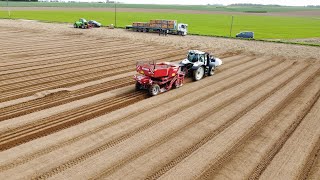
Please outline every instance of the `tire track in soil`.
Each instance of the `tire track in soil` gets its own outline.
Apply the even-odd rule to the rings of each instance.
[[[319,149],[316,155],[315,160],[308,175],[306,179],[311,180],[317,180],[318,177],[320,177],[320,149]]]
[[[136,154],[126,158],[126,160],[117,165],[113,165],[110,169],[97,175],[94,179],[97,179],[105,177],[113,173],[118,169],[127,163],[136,159],[144,154],[150,152],[165,143],[177,137],[181,133],[188,129],[192,129],[195,125],[204,121],[215,113],[216,113],[227,107],[231,104],[237,99],[249,96],[246,92],[251,92],[255,91],[268,82],[277,77],[288,71],[293,65],[288,65],[284,70],[278,69],[278,72],[266,79],[265,79],[251,87],[243,91],[240,87],[236,89],[241,89],[240,93],[222,103],[222,105],[214,105],[215,108],[208,110],[207,112],[201,113],[201,117],[197,118],[181,128],[156,143],[156,144],[146,148],[146,150],[143,150]],[[190,147],[186,147],[186,152],[179,156],[174,158],[167,164],[160,169],[157,170],[145,179],[156,179],[160,177],[164,173],[171,168],[176,164],[180,162],[198,148],[202,146],[206,142],[202,140]],[[237,120],[237,117],[240,117],[248,111],[254,108],[256,104],[258,104],[268,97],[271,94],[279,89],[284,84],[281,84],[276,86],[271,92],[266,93],[256,101],[255,101],[248,107],[241,111],[227,122],[216,130],[209,134],[211,135],[204,136],[204,139],[209,140],[208,137],[213,138],[217,134],[222,131],[226,128],[231,124]],[[252,77],[253,79],[259,77],[257,74],[256,76]],[[253,81],[250,77],[247,81]],[[278,65],[279,68],[282,65]],[[265,70],[269,72],[269,69]],[[274,66],[271,67],[275,68]]]
[[[120,65],[124,66],[129,63],[136,63],[132,60],[136,57],[140,57],[138,56],[143,55],[147,56],[152,54],[147,52],[149,51],[147,50],[143,51],[140,51],[136,53],[133,54],[127,53],[122,57],[124,58],[128,58],[124,61],[111,63],[109,61],[116,61],[121,55],[110,58],[108,61],[104,61],[103,60],[108,58],[103,57],[101,58],[92,58],[92,60],[96,60],[96,59],[101,61],[100,63],[88,61],[87,64],[73,67],[64,66],[65,68],[50,72],[32,75],[21,77],[17,79],[8,79],[0,81],[0,85],[6,87],[0,88],[0,90],[4,91],[8,89],[10,90],[14,90],[14,87],[18,86],[19,83],[29,83],[33,81],[34,80],[38,80],[37,82],[41,81],[39,80],[45,81],[45,78],[52,78],[56,76],[73,74],[76,73],[82,74],[89,70],[96,68],[104,67],[105,66]],[[160,56],[171,57],[169,56],[175,53],[171,51],[172,52],[164,53],[160,53],[155,57],[162,57]],[[13,86],[12,88],[9,86]],[[155,51],[158,52],[160,51]],[[80,71],[81,73],[78,72]]]
[[[23,52],[19,53],[17,52],[10,54],[9,53],[7,57],[2,57],[5,58],[15,58],[18,60],[14,62],[8,61],[4,61],[0,63],[1,67],[4,66],[17,65],[21,64],[25,64],[40,61],[37,59],[43,59],[47,57],[51,59],[58,55],[65,57],[69,57],[73,54],[74,55],[84,55],[85,51],[90,52],[100,51],[107,48],[111,48],[112,47],[125,45],[128,46],[128,44],[115,41],[116,42],[111,42],[107,43],[107,45],[104,43],[99,44],[88,47],[88,45],[78,45],[80,46],[68,45],[64,46],[58,49],[59,48],[52,49],[42,45],[44,47],[46,47],[46,49],[40,51],[40,52],[36,50],[31,50],[27,52]],[[134,45],[141,46],[145,46],[146,48],[146,45],[138,43]],[[31,60],[30,57],[35,57]],[[78,50],[83,50],[81,51]]]
[[[61,62],[52,63],[44,65],[38,65],[24,68],[20,68],[11,70],[8,70],[0,72],[1,78],[0,76],[0,80],[6,80],[16,78],[23,76],[39,74],[43,72],[47,72],[45,73],[56,71],[59,67],[61,71],[63,67],[69,66],[69,68],[72,67],[79,67],[82,65],[87,64],[91,64],[95,62],[103,61],[104,59],[104,62],[111,61],[110,59],[112,58],[119,57],[116,55],[112,55],[108,57],[108,59],[92,57],[92,54],[88,54],[80,59],[75,57],[76,58],[65,60]],[[126,47],[120,47],[122,48],[118,48],[115,50],[110,50],[102,51],[103,54],[110,52],[117,54],[125,55],[131,53],[136,50],[136,47],[132,48]],[[88,58],[90,58],[90,61],[88,61]],[[66,69],[68,68],[63,68]]]
[[[311,152],[308,157],[307,162],[304,167],[302,171],[301,171],[299,175],[299,179],[307,179],[309,177],[313,167],[316,164],[317,160],[317,156],[319,155],[320,149],[320,137],[319,137],[315,147],[314,148]]]
[[[320,132],[318,127],[319,123],[319,113],[320,101],[316,101],[313,105],[312,109],[309,112],[304,118],[295,131],[291,135],[275,156],[273,157],[271,161],[258,178],[262,179],[266,179],[266,177],[274,177],[282,178],[287,177],[290,179],[296,178],[297,179],[306,179],[316,158],[316,155],[320,147]],[[270,171],[275,168],[277,170]]]
[[[76,50],[69,49],[68,48],[66,53],[62,54],[50,50],[44,51],[45,55],[46,56],[39,56],[35,57],[34,55],[28,55],[25,60],[17,61],[4,62],[0,63],[0,70],[3,71],[13,70],[26,68],[34,66],[38,66],[52,64],[64,62],[72,60],[78,60],[83,57],[84,58],[92,57],[93,54],[92,51],[93,50],[98,54],[102,54],[104,52],[117,52],[117,48],[112,48],[108,47],[94,48],[92,49],[88,48],[83,48],[81,52],[76,51]],[[137,45],[136,48],[142,47],[146,47],[143,45]],[[128,45],[124,45],[123,47],[129,47]],[[64,49],[65,53],[66,49]],[[17,59],[19,58],[15,58],[13,59]]]
[[[100,54],[104,51],[110,51],[110,47],[111,48],[117,49],[114,47],[118,46],[123,47],[121,46],[130,47],[130,45],[126,44],[122,44],[118,42],[112,42],[114,43],[109,43],[106,47],[104,43],[99,46],[92,46],[88,47],[84,46],[76,46],[65,47],[62,49],[53,49],[47,48],[49,49],[42,50],[39,53],[36,49],[30,52],[24,53],[17,53],[11,54],[4,58],[7,60],[3,60],[0,64],[0,68],[4,68],[5,67],[13,69],[15,65],[16,66],[26,66],[32,63],[41,62],[43,61],[50,62],[54,59],[63,58],[68,58],[77,57],[79,58],[91,54]],[[136,44],[137,47],[146,47],[145,45],[141,44]],[[6,59],[15,59],[15,61],[9,61]]]
[[[309,84],[319,71],[319,69],[310,67],[309,69],[312,71],[304,71],[303,75],[299,76],[291,81],[289,85],[284,86],[282,89],[275,93],[276,95],[271,96],[269,99],[257,108],[254,109],[254,111],[247,114],[241,118],[243,121],[238,122],[226,131],[224,131],[218,138],[214,139],[220,143],[216,144],[222,143],[222,139],[227,138],[223,136],[237,136],[233,138],[229,137],[228,138],[231,142],[226,144],[225,142],[222,149],[219,145],[220,150],[214,153],[210,150],[204,154],[211,152],[215,155],[211,155],[217,158],[211,160],[207,159],[205,163],[210,166],[203,169],[206,169],[201,173],[209,173],[208,171],[213,170],[224,163],[227,158],[236,151],[239,146],[254,134],[256,133],[255,131],[265,125],[266,122],[272,118],[273,114],[276,114],[286,106],[287,102],[290,102],[292,98],[294,98],[302,91],[305,86]],[[169,175],[167,172],[164,178],[169,178],[177,173],[184,171],[184,170],[180,168],[187,166],[187,164],[194,160],[201,153],[208,149],[209,146],[208,144],[204,147],[202,147],[202,151],[198,151],[196,156],[194,153],[191,160],[190,158],[182,164],[179,165],[179,169],[176,167]],[[247,116],[252,116],[253,119],[256,118],[256,121],[244,123],[244,118],[247,118]],[[196,167],[197,170],[193,170],[185,173],[183,176],[188,176],[188,173],[195,173],[200,170],[201,167]],[[258,116],[260,117],[254,117],[257,111],[261,110],[266,111]],[[272,109],[267,112],[264,106],[269,106],[272,105]],[[228,131],[233,131],[234,131],[234,127],[238,131],[243,130],[235,134]],[[275,100],[276,97],[278,102],[275,104],[270,102]],[[282,96],[281,94],[287,94],[286,96]],[[295,86],[297,88],[292,88],[291,86]],[[237,126],[240,122],[241,126]],[[240,127],[245,125],[245,128]],[[210,145],[211,148],[213,142]]]
[[[118,119],[111,123],[97,128],[82,135],[68,140],[69,141],[62,142],[56,145],[53,145],[49,147],[19,158],[11,163],[0,166],[0,172],[16,167],[16,166],[24,164],[40,156],[40,157],[53,151],[61,148],[65,146],[70,145],[93,134],[97,133],[105,129],[120,123],[120,122],[128,120],[133,117],[138,116],[138,115],[143,112],[137,112],[126,116],[125,118]],[[241,63],[243,61],[239,60],[237,61],[241,64],[240,65],[236,64],[231,65],[233,66],[228,66],[228,64],[227,63],[224,67],[224,71],[220,74],[222,75],[216,75],[216,79],[213,80],[213,82],[221,82],[226,78],[230,78],[235,75],[236,75],[241,72],[243,72],[247,69],[252,70],[250,69],[254,69],[261,64],[262,60],[258,61],[258,59],[251,59],[251,61],[248,61],[248,59],[245,59],[245,62]],[[188,94],[188,93],[184,94],[180,94],[162,103],[167,103],[173,100],[173,99],[180,98]],[[145,112],[155,107],[149,106],[142,110]],[[201,87],[205,87],[207,85],[205,85]],[[192,89],[190,89],[190,92],[192,92]]]
[[[300,94],[282,111],[264,127],[263,127],[245,143],[238,149],[236,154],[233,154],[231,158],[225,160],[227,165],[221,165],[214,170],[211,170],[209,174],[203,173],[206,175],[198,179],[210,179],[233,178],[237,177],[243,179],[252,179],[248,176],[255,174],[254,177],[259,177],[262,170],[268,165],[271,158],[276,154],[286,141],[299,125],[303,119],[308,113],[313,106],[320,95],[319,86],[317,87],[316,83],[314,80],[310,85],[305,88],[301,94]],[[256,146],[260,148],[260,150],[256,150]],[[301,106],[297,106],[297,104],[302,104]]]
[[[299,115],[299,120],[291,125],[280,138],[273,146],[273,148],[265,155],[261,161],[252,172],[249,178],[250,179],[259,179],[260,176],[264,171],[276,155],[279,152],[286,142],[291,136],[295,131],[300,124],[307,115],[308,113],[312,108],[316,102],[316,100],[314,100],[319,98],[319,96],[320,92],[318,92],[316,97],[313,99],[311,104],[308,108],[308,112],[307,110],[304,114]],[[310,164],[305,166],[306,170],[305,168],[304,172],[308,171],[308,168],[310,168],[312,164]],[[304,178],[300,176],[299,180],[300,179],[306,179],[304,176]],[[312,153],[309,155],[315,155],[316,152]],[[309,161],[307,162],[313,162],[311,161],[313,160]],[[315,151],[317,150],[316,148]]]
[[[18,113],[24,109],[28,111],[29,111],[33,108],[29,108],[35,105],[36,104],[37,105],[46,104],[46,106],[51,103],[56,103],[52,100],[58,101],[60,96],[64,97],[66,96],[62,96],[67,93],[61,92],[59,92],[54,94],[50,94],[49,96],[39,99],[26,102],[4,108],[2,108],[2,112],[0,108],[0,113],[4,116],[8,115],[11,116],[18,111]],[[67,94],[72,94],[76,96],[83,94],[83,90],[86,94],[88,90],[90,92],[95,92],[97,91],[96,87],[97,87],[104,92],[107,90],[103,87],[100,87],[105,84],[105,83],[101,84],[91,86],[68,93]],[[223,67],[228,67],[224,69],[228,69],[234,67],[239,63],[232,58],[226,58],[224,62],[228,64]],[[254,59],[250,57],[246,57],[240,60],[241,63],[246,63],[253,60]],[[112,81],[119,81],[122,79],[117,80],[116,79],[106,82],[106,83],[111,84]],[[10,117],[1,117],[4,121],[4,119],[8,119]],[[126,77],[131,79],[133,83],[132,78],[128,77]],[[53,99],[56,98],[58,99]]]
[[[42,46],[38,44],[40,43],[44,45],[52,45],[54,46],[55,44],[60,45],[58,44],[63,45],[62,43],[58,42],[52,43],[48,43],[48,40],[52,40],[52,38],[46,38],[42,37],[43,40],[38,39],[34,39],[31,41],[25,41],[25,39],[24,39],[18,43],[16,44],[14,44],[11,42],[16,40],[16,36],[14,40],[5,41],[1,41],[3,42],[3,46],[4,48],[0,50],[1,53],[4,53],[0,55],[14,54],[15,50],[17,52],[19,52],[19,50],[24,51],[26,50],[21,50],[21,48],[17,47],[17,45],[25,47],[27,45],[29,46],[25,49],[31,50],[33,46],[35,48],[40,47]],[[71,40],[73,39],[67,38],[63,38],[62,37],[61,42],[80,42],[82,41]]]
[[[145,130],[158,124],[166,119],[166,118],[178,113],[184,109],[189,106],[194,105],[194,103],[188,103],[188,104],[182,107],[177,111],[177,110],[170,113],[165,116],[167,117],[163,117],[150,122],[137,129],[131,131],[124,135],[118,139],[112,140],[111,141],[106,143],[83,155],[60,166],[56,168],[54,168],[43,175],[42,178],[45,177],[50,177],[58,172],[63,171],[85,160],[90,157],[99,153],[102,151],[107,149],[116,145]],[[276,65],[277,64],[272,64],[274,65],[266,67],[261,67],[261,69],[264,69],[259,71],[265,71],[272,67]],[[197,103],[199,103],[203,101],[203,99],[207,98],[207,95],[196,102]],[[248,79],[247,77],[242,79],[242,81],[246,81]],[[234,85],[242,82],[238,82],[233,84]],[[212,94],[216,94],[216,92],[212,92]],[[219,92],[224,90],[221,89]]]
[[[0,137],[0,152],[8,149],[41,137],[46,136],[53,133],[69,127],[73,126],[91,119],[111,112],[116,109],[124,107],[137,102],[146,98],[147,98],[146,93],[138,92],[134,92],[132,93],[126,94],[113,98],[109,98],[105,100],[92,104],[80,107],[70,111],[57,114],[48,118],[43,119],[39,121],[39,124],[31,127],[24,127],[18,131],[7,134],[2,134]]]
[[[70,39],[66,39],[60,42],[52,43],[41,42],[41,44],[37,42],[31,42],[34,44],[38,44],[35,46],[25,47],[21,50],[22,49],[16,46],[13,46],[18,48],[11,48],[2,52],[0,50],[1,54],[0,57],[4,57],[12,54],[25,53],[35,53],[35,51],[40,51],[49,49],[62,50],[64,49],[62,48],[74,47],[74,44],[72,45],[70,45],[71,43],[80,43],[80,45],[84,42],[80,40],[79,41]],[[97,45],[102,45],[106,43],[118,42],[116,41],[111,41],[97,40],[95,45],[93,43],[91,47],[100,47]],[[84,45],[81,47],[85,47],[85,45]],[[20,44],[19,42],[19,46],[21,46]],[[64,51],[60,51],[58,52],[62,52]],[[122,43],[125,44],[125,42]],[[95,49],[93,48],[92,48],[90,49]],[[67,44],[66,46],[64,45]]]
[[[131,76],[113,80],[101,84],[92,86],[72,92],[64,93],[58,93],[39,99],[34,100],[11,106],[0,109],[0,121],[1,121],[23,115],[33,112],[59,105],[64,104],[76,100],[84,98],[95,95],[99,93],[109,91],[114,89],[119,88],[133,84],[135,84]]]
[[[0,109],[0,121],[6,120],[12,118],[28,114],[37,111],[49,108],[60,105],[65,104],[69,102],[85,98],[104,92],[106,92],[134,84],[134,79],[130,76],[124,78],[112,80],[92,87],[65,93],[63,92],[47,96],[43,98],[34,100],[3,108]]]
[[[133,70],[134,68],[134,63],[131,63],[131,66],[121,65],[119,66],[115,65],[111,65],[107,67],[102,67],[99,72],[98,74],[97,71],[92,71],[95,69],[90,69],[90,70],[89,74],[84,74],[80,76],[78,75],[72,74],[73,77],[68,79],[64,79],[67,77],[63,77],[63,80],[59,79],[54,81],[42,83],[40,84],[35,81],[36,85],[30,85],[22,89],[18,89],[4,92],[1,93],[2,98],[0,98],[0,102],[8,101],[11,100],[26,96],[31,95],[40,91],[45,90],[60,88],[66,87],[85,82],[91,81],[109,76],[112,76],[124,73],[126,73]],[[180,58],[168,60],[173,61],[178,60],[181,58],[179,57]],[[116,69],[114,70],[109,72],[108,69],[110,70],[112,69]]]

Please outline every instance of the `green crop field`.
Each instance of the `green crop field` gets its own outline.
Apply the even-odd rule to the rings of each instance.
[[[320,25],[320,19],[312,17],[283,17],[265,16],[243,15],[236,15],[234,18],[234,24],[232,34],[232,36],[241,31],[255,31],[255,39],[286,39],[303,38],[320,37],[320,33],[319,29]],[[231,15],[205,14],[188,14],[166,13],[127,12],[117,12],[117,27],[124,27],[135,21],[143,22],[152,19],[172,19],[189,24],[189,32],[195,34],[225,36],[229,36],[231,19]],[[63,22],[72,23],[76,20],[82,17],[99,21],[105,25],[114,24],[114,13],[109,11],[104,12],[102,11],[13,11],[10,18],[19,19],[30,19],[51,22]],[[0,11],[0,18],[8,18],[8,15],[6,11]]]
[[[195,10],[218,11],[239,12],[252,11],[256,11],[279,12],[302,11],[318,10],[319,12],[320,8],[312,7],[300,7],[278,6],[271,5],[265,6],[258,6],[260,5],[252,6],[236,6],[202,5],[166,5],[144,4],[123,4],[121,3],[117,5],[120,8],[135,8],[158,9],[168,9],[191,10]],[[9,6],[14,7],[85,7],[108,8],[113,8],[115,4],[109,3],[75,3],[53,2],[21,2],[9,1]],[[7,7],[7,2],[5,1],[0,1],[0,7]]]

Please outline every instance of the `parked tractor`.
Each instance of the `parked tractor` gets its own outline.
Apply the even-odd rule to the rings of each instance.
[[[216,58],[208,53],[196,50],[190,50],[188,53],[187,58],[180,62],[180,64],[183,68],[181,69],[185,72],[188,72],[188,75],[192,76],[194,81],[198,81],[202,79],[205,75],[211,76],[213,75],[215,70],[218,66],[222,65],[222,60],[218,58]]]
[[[175,64],[166,62],[165,63],[145,62],[138,62],[136,66],[136,71],[140,74],[133,76],[136,81],[136,90],[140,90],[144,89],[148,90],[151,96],[155,96],[163,92],[168,91],[173,88],[178,88],[182,86],[184,81],[185,73],[181,68],[182,68],[179,64]]]
[[[92,26],[92,25],[88,23],[86,19],[82,18],[80,18],[78,22],[77,20],[74,24],[74,28],[80,28],[85,29],[93,27]]]

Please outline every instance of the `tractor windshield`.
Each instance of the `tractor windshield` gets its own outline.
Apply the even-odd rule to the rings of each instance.
[[[198,54],[190,53],[188,55],[188,60],[191,62],[197,62],[198,60]]]

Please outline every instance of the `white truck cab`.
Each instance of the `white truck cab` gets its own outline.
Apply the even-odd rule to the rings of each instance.
[[[178,29],[177,30],[179,34],[184,36],[187,35],[188,29],[188,24],[178,23]]]

